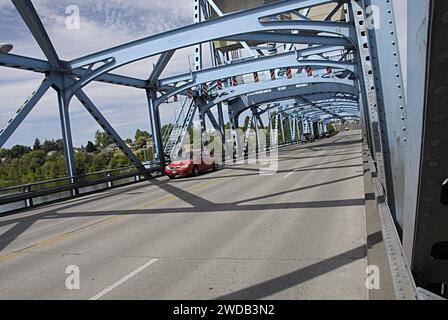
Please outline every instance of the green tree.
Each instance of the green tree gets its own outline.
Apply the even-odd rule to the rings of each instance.
[[[87,153],[93,153],[97,151],[97,149],[95,145],[92,141],[88,141],[86,148],[85,148]]]
[[[93,157],[92,158],[88,172],[90,173],[102,171],[107,169],[109,165],[112,157],[104,154],[95,154],[91,156]]]
[[[28,147],[21,145],[16,145],[10,149],[9,156],[12,159],[17,159],[21,157],[25,154],[31,151],[32,150]]]
[[[47,158],[47,160],[43,166],[42,171],[43,169],[44,178],[40,180],[47,180],[64,177],[67,175],[66,170],[65,160],[63,155],[57,154]]]
[[[76,153],[75,156],[75,171],[76,175],[84,175],[88,173],[89,173],[89,169],[91,161],[91,156],[87,153],[82,152],[80,153]]]
[[[95,144],[98,148],[103,149],[110,145],[114,143],[114,141],[112,137],[106,133],[104,132],[97,131],[95,134]]]
[[[33,150],[41,150],[41,146],[42,148],[40,140],[37,138],[36,138],[33,146]]]
[[[336,133],[336,129],[335,128],[332,124],[328,124],[327,126],[327,130],[330,135],[332,135]]]
[[[54,151],[63,151],[63,140],[56,140],[58,141],[51,140],[47,140],[41,145],[41,149],[42,149],[47,153]]]
[[[140,161],[152,161],[154,158],[154,156],[152,148],[148,148],[146,149],[142,149],[137,152],[137,156]],[[146,157],[145,159],[145,155],[146,153]]]
[[[0,158],[8,158],[9,156],[9,150],[2,148],[0,148]]]
[[[146,138],[143,136],[139,136],[137,140],[136,141],[136,147],[140,149],[147,146],[146,145],[147,138]]]
[[[136,142],[141,138],[146,139],[144,140],[150,139],[151,136],[149,132],[145,131],[140,131],[142,130],[137,129],[135,136],[135,140]]]
[[[129,159],[123,154],[124,153],[119,152],[115,153],[110,161],[109,165],[109,169],[117,169],[125,167],[128,167],[130,164]]]
[[[56,151],[61,152],[65,151],[64,150],[64,143],[63,139],[60,139],[56,140]]]

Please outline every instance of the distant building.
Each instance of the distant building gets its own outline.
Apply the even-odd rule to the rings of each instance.
[[[153,140],[152,135],[150,138],[146,140],[146,144],[147,148],[151,148],[153,145]]]
[[[109,152],[114,152],[118,150],[118,146],[115,144],[112,144],[108,145],[105,149],[104,147],[104,151]]]
[[[137,149],[136,145],[134,144],[136,143],[126,143],[127,147],[132,151],[135,152]]]

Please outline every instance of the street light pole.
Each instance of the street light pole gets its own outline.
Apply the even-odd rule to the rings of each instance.
[[[0,53],[6,54],[10,52],[13,48],[13,45],[11,44],[4,43],[0,44]]]

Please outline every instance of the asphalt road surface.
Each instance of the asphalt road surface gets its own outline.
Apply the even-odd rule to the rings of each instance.
[[[361,131],[349,131],[313,144],[290,146],[280,150],[279,170],[271,175],[261,175],[257,164],[247,165],[233,165],[223,170],[198,177],[170,181],[166,178],[113,190],[0,218],[0,299],[364,299],[369,297],[365,284],[367,261],[366,218]],[[77,289],[77,270],[79,270],[79,289]]]

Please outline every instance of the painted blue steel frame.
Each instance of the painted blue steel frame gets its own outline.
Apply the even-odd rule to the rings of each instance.
[[[414,79],[407,82],[407,95],[408,107],[407,126],[413,129],[408,131],[408,137],[411,142],[408,146],[406,155],[407,159],[405,170],[405,191],[404,212],[406,213],[403,218],[403,244],[406,255],[411,263],[414,255],[415,233],[417,222],[417,209],[419,201],[417,195],[420,188],[419,186],[422,154],[423,146],[422,142],[424,125],[423,108],[426,102],[426,77],[422,77],[427,71],[427,64],[422,62],[428,61],[428,42],[430,22],[430,18],[431,0],[409,0],[408,20],[415,22],[408,25],[408,43],[409,47],[408,54],[408,79]]]
[[[406,108],[392,6],[390,0],[289,0],[213,19],[136,41],[67,62],[60,60],[30,0],[12,0],[37,41],[48,61],[8,54],[0,54],[0,66],[22,69],[46,74],[43,83],[0,134],[0,146],[4,145],[39,100],[51,87],[57,91],[66,153],[68,176],[75,178],[69,114],[69,103],[75,95],[135,165],[145,173],[144,167],[86,95],[82,89],[93,80],[145,90],[148,102],[149,118],[154,137],[154,149],[160,162],[164,161],[159,107],[163,101],[177,94],[186,96],[188,89],[196,89],[206,84],[214,86],[219,79],[289,67],[299,70],[309,66],[319,71],[329,67],[338,71],[339,75],[310,77],[295,75],[292,79],[278,78],[273,81],[246,83],[217,90],[219,95],[200,99],[201,117],[208,115],[214,127],[223,128],[222,111],[218,123],[209,109],[227,103],[233,128],[238,128],[238,118],[242,111],[253,109],[259,115],[258,106],[271,103],[286,113],[280,116],[300,117],[306,121],[326,123],[351,118],[363,120],[364,133],[368,141],[392,210],[403,229],[404,241],[409,257],[415,257],[416,238],[415,232],[421,225],[415,223],[419,202],[411,200],[419,191],[408,181],[419,181],[417,174],[423,150],[418,145],[406,146],[407,133],[415,141],[422,141],[421,129],[423,117]],[[280,43],[314,45],[308,48],[259,58],[255,58],[163,79],[159,79],[177,49],[200,45],[217,39],[239,41],[263,41]],[[294,10],[330,3],[343,4],[350,18],[345,22],[300,20],[294,21],[274,21],[273,16]],[[138,79],[110,73],[120,67],[158,54],[159,60],[148,79]],[[369,4],[381,9],[379,17],[380,28],[369,30],[366,26]],[[355,57],[350,61],[326,59],[317,55],[343,49]],[[413,103],[422,102],[421,83],[416,82]],[[278,33],[286,30],[307,31],[307,35]],[[425,0],[418,5],[413,3],[414,10],[430,3]],[[415,58],[424,59],[426,52],[418,51]],[[280,129],[285,130],[284,121],[280,121]],[[417,18],[426,18],[421,11]],[[387,89],[391,78],[394,85]],[[242,151],[236,140],[237,152]],[[271,112],[271,106],[263,112]]]
[[[138,80],[109,74],[107,72],[120,66],[143,58],[162,53],[161,57],[157,66],[146,85],[151,91],[156,79],[169,61],[175,49],[222,37],[235,35],[228,31],[223,33],[219,30],[228,30],[224,26],[240,23],[245,26],[247,31],[268,31],[292,28],[298,28],[306,30],[317,30],[342,35],[339,39],[346,39],[346,46],[350,46],[350,37],[353,33],[349,24],[312,21],[285,22],[281,23],[259,20],[265,17],[277,14],[296,8],[332,2],[333,1],[286,1],[281,3],[227,16],[211,21],[169,32],[118,47],[68,63],[62,62],[58,57],[45,30],[30,1],[15,1],[14,3],[26,22],[50,62],[50,75],[62,73],[66,76],[76,75],[79,80],[64,89],[65,100],[70,101],[72,95],[89,82],[93,80],[122,83],[129,85],[142,87],[142,82]],[[197,29],[208,31],[197,34],[206,36],[203,40],[189,37],[182,38],[181,35]],[[39,61],[22,61],[27,58],[7,56],[13,60],[22,60],[21,62],[40,64],[33,70],[48,71],[48,66],[43,67],[43,63]],[[3,63],[7,66],[21,67],[20,63]],[[157,47],[160,51],[142,50],[142,46],[146,48]],[[324,44],[333,37],[325,36],[320,43]],[[73,170],[73,164],[68,165],[69,172]],[[164,46],[172,47],[163,53]],[[158,40],[162,42],[163,46],[156,46]],[[173,35],[176,35],[176,41],[173,41]],[[154,98],[156,93],[149,95]],[[64,136],[70,136],[66,131]],[[83,68],[76,66],[83,64]],[[160,140],[157,136],[155,142]],[[67,116],[63,117],[68,121]]]
[[[397,32],[394,20],[394,10],[391,1],[373,0],[365,0],[365,4],[371,8],[371,20],[373,28],[369,32],[373,67],[375,71],[375,78],[378,106],[378,111],[383,147],[384,168],[386,180],[387,198],[390,207],[395,219],[402,228],[403,222],[405,176],[405,158],[407,143],[406,104]]]
[[[448,198],[446,189],[448,182],[448,139],[446,134],[448,93],[447,68],[448,36],[447,31],[448,2],[440,0],[422,1],[410,1],[409,18],[415,24],[410,27],[409,40],[412,50],[409,51],[409,78],[414,80],[408,83],[408,124],[412,130],[409,135],[412,142],[407,151],[406,186],[405,200],[406,209],[404,219],[404,239],[405,251],[412,266],[412,270],[418,285],[448,298]]]

